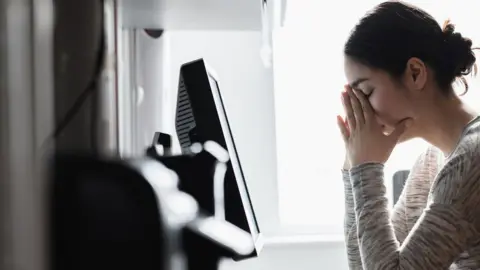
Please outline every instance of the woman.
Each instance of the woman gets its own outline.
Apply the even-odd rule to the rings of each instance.
[[[418,8],[401,2],[390,1],[379,5],[365,16],[354,28],[344,47],[346,76],[348,81],[342,100],[346,113],[346,119],[338,117],[338,123],[346,145],[347,159],[343,172],[346,191],[346,208],[345,231],[350,269],[406,269],[410,270],[445,269],[480,269],[480,117],[457,97],[452,88],[452,83],[472,71],[476,59],[472,50],[472,42],[455,31],[453,25],[447,22],[442,29],[430,15]],[[396,144],[419,136],[433,145],[415,163],[400,199],[391,214],[385,194],[383,167]]]

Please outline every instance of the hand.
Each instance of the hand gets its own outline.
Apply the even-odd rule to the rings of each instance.
[[[337,121],[344,140],[349,161],[352,167],[362,164],[371,162],[384,164],[388,159],[397,143],[400,137],[411,123],[411,119],[406,119],[399,123],[391,134],[385,135],[380,124],[376,121],[373,108],[365,96],[361,91],[353,91],[350,87],[346,87],[346,91],[342,93],[342,102],[347,116],[345,121],[339,117],[342,121]]]
[[[341,116],[337,116],[337,123],[342,131],[342,128],[344,133],[347,133],[344,135],[348,137],[349,135],[348,123],[346,121],[345,122]],[[342,169],[345,170],[350,170],[351,166],[350,167],[350,162],[348,156],[348,154],[346,153]]]

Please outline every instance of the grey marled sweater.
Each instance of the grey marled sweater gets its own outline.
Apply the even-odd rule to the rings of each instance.
[[[438,149],[431,147],[417,160],[411,171],[399,200],[392,211],[389,209],[384,182],[383,165],[374,163],[364,164],[355,167],[348,171],[343,171],[346,198],[345,235],[350,269],[371,270],[375,269],[388,270],[400,269],[411,270],[450,269],[480,269],[480,117],[477,117],[466,127],[456,148],[449,157],[445,157]]]

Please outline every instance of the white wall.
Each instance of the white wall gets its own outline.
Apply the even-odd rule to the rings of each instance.
[[[166,64],[165,53],[167,45],[166,40],[162,38],[152,38],[142,30],[136,30],[135,33],[136,60],[134,64],[136,66],[135,71],[136,75],[135,78],[137,87],[136,96],[137,97],[135,116],[136,120],[134,124],[138,131],[135,138],[137,149],[143,149],[152,143],[153,136],[155,132],[164,130],[162,118],[164,111],[163,107],[164,102],[164,90],[165,78],[168,74],[165,69]]]
[[[270,218],[276,210],[269,208],[267,201],[272,200],[277,196],[277,190],[267,189],[276,178],[275,126],[272,70],[263,68],[260,57],[261,34],[254,31],[171,31],[164,34],[162,42],[152,41],[151,45],[139,44],[136,46],[150,51],[158,42],[158,49],[164,52],[161,63],[149,63],[149,67],[158,67],[163,70],[162,74],[147,67],[143,70],[142,80],[144,84],[145,92],[157,100],[152,102],[158,104],[158,100],[162,100],[162,113],[161,124],[156,124],[166,132],[175,135],[174,120],[179,71],[181,64],[203,57],[219,76],[219,84],[225,103],[227,112],[253,202],[261,228],[268,228],[271,222]],[[286,243],[265,246],[260,257],[241,262],[223,261],[221,268],[225,270],[247,270],[268,269],[283,270],[300,269],[304,270],[315,269],[347,269],[343,242],[326,243]],[[143,61],[159,61],[157,53],[141,53]],[[162,93],[152,94],[159,88],[160,84]],[[140,42],[151,42],[144,38],[139,38]],[[138,63],[142,67],[146,67],[146,63]]]

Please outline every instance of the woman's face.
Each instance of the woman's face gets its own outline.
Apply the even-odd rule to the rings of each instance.
[[[347,81],[350,86],[355,90],[363,92],[368,98],[376,114],[377,121],[384,129],[384,133],[390,133],[398,123],[407,118],[413,117],[413,111],[407,96],[407,91],[400,83],[396,81],[386,72],[379,70],[372,69],[345,56],[345,61],[344,68]],[[410,131],[406,131],[400,140],[403,141],[413,137]]]

